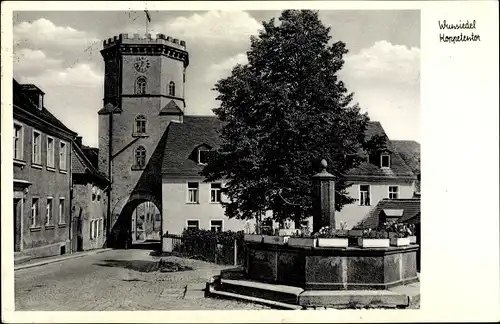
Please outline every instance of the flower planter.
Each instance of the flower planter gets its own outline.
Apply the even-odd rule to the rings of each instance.
[[[410,239],[407,237],[403,238],[391,238],[390,241],[390,245],[393,246],[405,246],[410,245]]]
[[[347,238],[349,235],[349,231],[347,230],[335,230],[334,233],[337,239],[338,238]]]
[[[282,245],[286,244],[286,243],[289,238],[288,236],[274,236],[264,235],[263,238],[263,243],[268,244],[275,244]]]
[[[300,232],[300,230],[296,229],[280,229],[279,232],[279,236],[291,236],[295,234],[296,233]]]
[[[347,247],[348,245],[348,239],[346,238],[318,238],[317,242],[317,246],[320,247]]]
[[[416,244],[417,242],[417,237],[415,236],[409,236],[408,239],[409,237],[410,244]]]
[[[288,240],[288,244],[289,246],[306,247],[315,247],[316,245],[316,239],[312,238],[304,238],[290,237]]]
[[[389,247],[390,245],[390,240],[388,239],[377,239],[363,238],[359,238],[358,241],[358,246],[363,248],[367,247],[374,248],[380,248]]]
[[[257,234],[245,234],[244,237],[244,241],[251,242],[255,242],[262,243],[263,239],[263,235]]]

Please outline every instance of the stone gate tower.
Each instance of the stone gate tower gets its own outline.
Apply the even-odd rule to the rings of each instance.
[[[104,92],[103,107],[99,112],[99,170],[109,176],[111,183],[109,194],[108,219],[106,223],[108,234],[108,246],[116,246],[128,240],[132,212],[141,202],[152,201],[161,212],[161,167],[166,130],[171,121],[182,122],[185,108],[184,92],[185,86],[185,72],[189,62],[185,42],[158,33],[154,39],[149,33],[141,37],[136,33],[132,37],[127,34],[121,34],[103,42],[102,54],[105,64]]]

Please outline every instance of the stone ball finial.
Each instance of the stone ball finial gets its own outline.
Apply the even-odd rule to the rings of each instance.
[[[322,170],[326,170],[327,166],[327,161],[324,159],[322,159],[320,165],[321,163],[321,166]]]

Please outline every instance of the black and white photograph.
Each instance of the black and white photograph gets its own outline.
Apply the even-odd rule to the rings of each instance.
[[[308,310],[419,311],[421,307],[421,275],[425,278],[429,263],[422,262],[422,253],[434,249],[422,228],[434,227],[441,212],[426,207],[422,218],[420,202],[440,200],[433,193],[432,167],[421,179],[421,143],[426,128],[422,117],[423,11],[418,8],[362,9],[295,8],[292,1],[271,9],[217,8],[205,10],[192,5],[173,10],[148,3],[133,8],[72,10],[12,10],[11,78],[1,80],[12,85],[11,122],[6,123],[2,99],[2,164],[10,164],[13,210],[2,201],[2,219],[9,217],[9,248],[2,243],[2,252],[13,255],[13,308],[14,312],[147,311]],[[455,29],[464,28],[461,45],[453,28],[454,19],[433,22],[439,44],[471,47],[487,35],[476,30],[476,16],[458,19]],[[441,227],[442,239],[461,234]],[[3,145],[12,137],[12,147]],[[12,123],[12,135],[5,128]]]

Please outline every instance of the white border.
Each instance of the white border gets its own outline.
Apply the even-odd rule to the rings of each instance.
[[[2,253],[2,318],[5,322],[28,323],[35,320],[40,323],[82,323],[107,322],[135,323],[140,322],[216,322],[367,322],[408,321],[412,322],[433,321],[499,321],[499,272],[498,145],[498,70],[498,3],[494,1],[362,1],[252,2],[89,2],[26,2],[2,2],[2,63],[12,61],[12,10],[101,10],[105,9],[118,10],[142,9],[157,10],[215,9],[236,10],[269,10],[286,8],[305,9],[421,9],[421,71],[423,136],[422,141],[422,168],[425,175],[422,184],[422,209],[425,221],[421,224],[424,234],[422,261],[426,270],[421,275],[422,298],[420,310],[403,310],[301,311],[293,312],[271,311],[221,311],[119,312],[14,312],[12,234],[11,202],[12,198],[12,147],[11,133],[12,64],[2,64],[2,138],[2,249],[8,253]],[[476,44],[444,45],[439,43],[437,25],[439,19],[477,19],[482,42]],[[456,152],[468,151],[467,159],[457,159]],[[483,188],[477,191],[463,190],[473,186]],[[480,242],[481,248],[466,242]],[[480,221],[470,215],[482,215]],[[452,235],[443,236],[443,229]],[[473,224],[478,230],[469,230]]]

